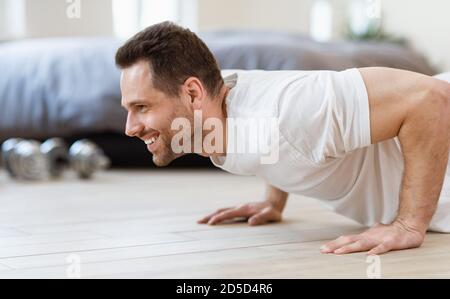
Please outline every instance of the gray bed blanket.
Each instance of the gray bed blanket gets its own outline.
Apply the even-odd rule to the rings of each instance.
[[[89,131],[93,132],[106,131],[122,131],[125,112],[120,106],[119,73],[114,64],[114,54],[119,45],[118,41],[111,39],[53,39],[49,40],[34,40],[4,44],[0,46],[0,139],[14,136],[38,138],[45,138],[51,136],[65,136]]]
[[[222,68],[235,69],[297,70],[343,70],[355,67],[382,66],[409,70],[430,75],[438,73],[424,58],[412,48],[393,43],[346,41],[340,41],[324,43],[319,43],[304,35],[279,32],[248,31],[219,31],[200,34],[220,62]]]

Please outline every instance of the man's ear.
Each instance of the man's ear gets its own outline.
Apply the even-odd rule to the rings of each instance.
[[[190,77],[183,83],[183,88],[188,97],[189,101],[189,104],[192,106],[193,110],[201,110],[203,101],[205,99],[206,95],[206,91],[201,82],[198,78],[194,77]]]

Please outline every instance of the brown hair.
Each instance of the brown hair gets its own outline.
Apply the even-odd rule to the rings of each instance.
[[[204,85],[210,96],[216,96],[219,92],[223,84],[223,81],[217,61],[204,42],[188,29],[183,28],[171,22],[163,22],[149,27],[138,33],[130,39],[117,51],[115,59],[118,66],[123,69],[129,67],[138,62],[144,60],[150,62],[150,67],[153,77],[153,86],[158,89],[171,96],[178,96],[179,92],[179,86],[183,84],[190,76],[198,78]]]

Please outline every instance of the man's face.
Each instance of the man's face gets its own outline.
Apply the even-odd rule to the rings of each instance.
[[[121,80],[122,104],[128,112],[126,128],[126,134],[131,137],[137,137],[144,141],[147,145],[148,150],[153,154],[153,162],[158,166],[165,166],[183,154],[174,154],[171,146],[172,137],[177,133],[171,130],[171,125],[173,120],[178,117],[184,117],[193,123],[193,113],[185,106],[180,98],[176,97],[170,97],[161,91],[152,86],[152,77],[149,62],[143,61],[123,70]]]

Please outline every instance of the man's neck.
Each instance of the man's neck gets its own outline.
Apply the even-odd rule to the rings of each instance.
[[[216,98],[211,101],[217,105],[214,111],[217,111],[212,115],[206,116],[206,118],[210,117],[214,117],[219,119],[222,125],[222,132],[219,131],[218,138],[222,138],[222,142],[223,146],[221,152],[207,153],[203,153],[202,156],[209,157],[225,156],[227,147],[227,118],[228,114],[227,109],[227,102],[226,100],[230,90],[229,86],[224,85],[221,90],[219,94]]]
[[[222,98],[222,117],[224,118],[221,118],[223,131],[223,135],[221,135],[223,139],[223,149],[222,154],[218,155],[221,156],[225,156],[227,153],[227,142],[228,140],[227,135],[228,131],[227,130],[228,118],[227,103],[227,99],[230,89],[229,87],[225,85],[225,93],[223,97]]]

